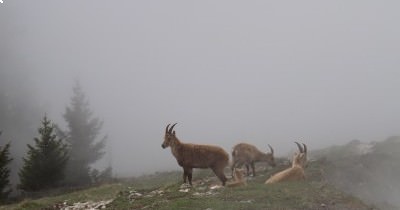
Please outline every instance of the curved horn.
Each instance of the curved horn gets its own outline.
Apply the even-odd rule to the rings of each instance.
[[[306,144],[302,143],[304,147],[304,153],[307,153],[307,148]]]
[[[268,143],[268,147],[270,148],[272,156],[274,153],[274,149],[273,151],[272,145],[271,147]]]
[[[170,133],[172,132],[174,127],[177,123],[173,124],[169,130],[169,134]]]
[[[168,129],[170,125],[169,123],[166,128],[165,132],[168,133]]]
[[[300,152],[301,153],[303,153],[304,152],[302,146],[297,142],[295,142],[297,145]]]

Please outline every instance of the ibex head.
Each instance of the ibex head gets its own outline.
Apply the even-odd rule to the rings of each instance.
[[[299,151],[299,153],[295,153],[293,160],[293,164],[295,164],[295,163],[302,166],[303,168],[307,166],[307,147],[303,142],[301,146],[301,144],[297,142],[295,142],[298,147]]]
[[[272,147],[268,144],[269,150],[270,148],[270,153],[267,153],[266,157],[265,155],[265,161],[266,161],[271,165],[269,166],[275,167],[276,165],[274,158],[274,151]]]
[[[176,123],[172,125],[171,128],[169,128],[170,124],[167,125],[165,132],[164,141],[161,146],[165,149],[166,148],[172,145],[173,145],[176,140],[175,130],[174,132],[173,130],[174,126],[178,123]]]
[[[245,175],[245,170],[243,169],[238,168],[234,168],[234,172],[233,175],[235,180],[238,181],[242,181],[244,179]]]

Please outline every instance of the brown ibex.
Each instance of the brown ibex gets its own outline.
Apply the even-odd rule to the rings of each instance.
[[[305,180],[305,177],[304,168],[307,162],[307,148],[305,144],[304,145],[303,143],[304,147],[303,149],[300,144],[296,142],[294,142],[298,145],[299,149],[299,153],[294,154],[291,167],[284,170],[275,174],[272,176],[267,180],[266,180],[265,184],[269,184],[274,183],[288,181],[298,181]]]
[[[162,148],[171,147],[171,151],[173,155],[176,159],[178,163],[184,170],[183,177],[184,184],[187,177],[191,186],[192,184],[192,176],[193,168],[211,168],[217,177],[218,177],[224,186],[227,180],[227,179],[224,173],[224,168],[228,165],[229,161],[229,155],[221,147],[209,145],[202,145],[186,143],[182,143],[176,136],[176,134],[173,128],[178,123],[174,123],[169,129],[170,124],[167,125],[165,132],[164,141],[162,144]]]
[[[259,150],[254,146],[250,144],[244,143],[240,143],[236,145],[235,145],[232,150],[232,163],[231,168],[232,174],[235,167],[240,167],[244,164],[245,164],[247,171],[247,175],[249,176],[250,174],[249,169],[249,165],[251,166],[252,170],[253,176],[255,176],[255,163],[260,161],[264,161],[269,163],[269,165],[274,166],[272,167],[276,166],[274,158],[274,151],[272,147],[268,144],[268,145],[270,149],[270,153],[266,153],[262,152]]]

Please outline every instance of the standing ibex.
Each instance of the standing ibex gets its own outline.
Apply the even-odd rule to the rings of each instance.
[[[303,149],[300,144],[297,142],[295,142],[299,148],[300,153],[296,153],[294,154],[291,167],[284,170],[275,174],[272,176],[267,180],[266,180],[265,184],[269,184],[274,183],[288,181],[296,181],[305,180],[305,177],[304,168],[306,164],[307,160],[307,148],[305,144],[304,145],[303,143],[304,147]]]
[[[176,123],[169,128],[170,124],[167,125],[165,132],[164,141],[162,144],[162,148],[166,149],[169,145],[171,147],[171,151],[178,163],[184,170],[183,177],[184,184],[187,176],[190,185],[192,185],[192,174],[193,168],[211,168],[218,178],[219,178],[224,186],[227,180],[227,179],[224,173],[224,168],[228,165],[229,161],[229,156],[221,147],[209,145],[201,145],[195,144],[183,143],[176,137],[176,133],[173,129]]]
[[[272,147],[268,144],[269,147],[271,152],[270,153],[266,153],[262,152],[259,150],[254,146],[250,144],[244,143],[240,143],[236,145],[235,145],[232,150],[232,164],[231,168],[232,174],[235,167],[240,167],[244,164],[245,164],[247,171],[247,175],[249,176],[250,174],[249,169],[249,165],[251,166],[252,170],[253,176],[255,176],[255,162],[263,161],[267,162],[272,166],[274,167],[276,165],[274,159],[274,151]]]

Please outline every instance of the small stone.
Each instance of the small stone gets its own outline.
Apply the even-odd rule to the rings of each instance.
[[[186,193],[190,191],[190,189],[188,188],[186,189],[180,189],[179,192],[185,192]]]

